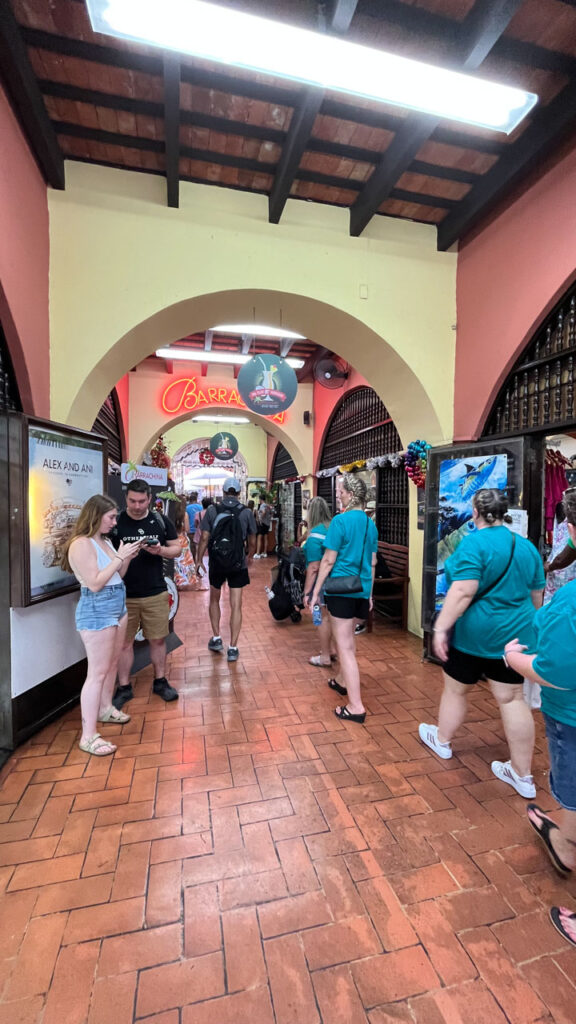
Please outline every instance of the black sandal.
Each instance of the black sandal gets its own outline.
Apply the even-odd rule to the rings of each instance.
[[[335,678],[328,679],[328,684],[329,688],[335,691],[339,694],[345,696],[347,695],[347,689],[339,684]]]
[[[355,714],[349,711],[347,705],[339,708],[334,708],[334,713],[340,720],[353,722],[363,724],[366,716],[366,712]]]
[[[550,920],[556,929],[567,941],[576,947],[576,914],[564,907],[552,907],[549,912]],[[572,926],[571,928],[572,934],[567,930],[566,925],[569,921]]]
[[[563,877],[566,878],[572,874],[572,869],[567,867],[559,858],[552,844],[550,837],[551,831],[559,827],[546,815],[539,806],[533,803],[527,804],[528,820],[531,826],[541,840],[552,863],[557,872]],[[534,813],[538,816],[538,820],[540,827],[530,818],[530,812]]]

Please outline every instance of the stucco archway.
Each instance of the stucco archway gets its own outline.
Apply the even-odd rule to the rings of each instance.
[[[342,356],[366,378],[385,403],[402,437],[421,436],[435,443],[443,438],[441,423],[424,384],[393,347],[365,323],[333,305],[305,296],[286,292],[256,289],[243,289],[204,294],[167,306],[136,325],[113,344],[90,372],[71,402],[66,421],[85,428],[90,427],[103,399],[122,376],[157,348],[191,333],[207,329],[219,322],[260,322],[296,331]]]

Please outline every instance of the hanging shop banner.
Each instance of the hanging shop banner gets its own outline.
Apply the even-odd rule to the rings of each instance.
[[[235,436],[226,431],[221,431],[213,436],[210,441],[210,451],[217,460],[224,461],[228,461],[234,458],[238,450],[238,442]]]
[[[298,384],[295,372],[283,358],[267,353],[254,356],[238,372],[238,389],[243,400],[251,411],[266,415],[282,412],[292,404],[296,396]]]
[[[136,479],[141,479],[147,482],[151,486],[167,486],[168,474],[167,469],[153,466],[148,466],[130,463],[122,463],[121,470],[121,479],[123,483],[128,483]]]

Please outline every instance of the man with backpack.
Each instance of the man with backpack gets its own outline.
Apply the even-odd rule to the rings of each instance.
[[[228,582],[230,601],[230,645],[227,651],[227,660],[232,663],[238,659],[239,653],[237,644],[242,622],[242,588],[250,583],[247,564],[253,557],[255,548],[256,526],[253,513],[239,501],[240,483],[236,478],[229,478],[224,485],[222,502],[209,507],[200,525],[202,531],[196,558],[197,569],[201,566],[204,553],[208,547],[210,592],[209,613],[212,631],[212,636],[208,643],[208,648],[215,653],[223,653],[223,642],[220,633],[220,600],[222,583]],[[245,541],[248,540],[248,557],[245,552]]]
[[[154,673],[153,692],[167,702],[177,699],[179,694],[169,683],[165,676],[166,656],[165,638],[169,630],[169,597],[164,577],[163,558],[173,559],[181,553],[181,547],[174,525],[166,516],[151,510],[151,489],[144,480],[136,479],[128,483],[126,493],[126,509],[119,514],[116,527],[111,539],[116,548],[123,542],[139,540],[143,542],[141,551],[132,561],[124,577],[128,615],[126,634],[118,665],[119,685],[112,702],[118,710],[133,697],[130,673],[133,661],[133,644],[140,626],[148,643]]]

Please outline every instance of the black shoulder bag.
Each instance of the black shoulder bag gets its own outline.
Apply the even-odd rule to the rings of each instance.
[[[507,574],[512,563],[515,549],[515,534],[512,533],[512,539],[510,555],[506,566],[499,576],[484,590],[475,594],[465,611],[469,610],[473,604],[480,600],[497,587]],[[440,613],[440,611],[435,614],[433,622],[433,631],[437,619]],[[454,627],[453,625],[447,632],[452,634]]]
[[[324,583],[323,588],[324,594],[331,595],[352,595],[363,592],[363,585],[359,573],[351,576],[329,577]],[[362,567],[368,527],[370,521],[367,515],[367,520],[361,557],[360,562],[360,571]]]

